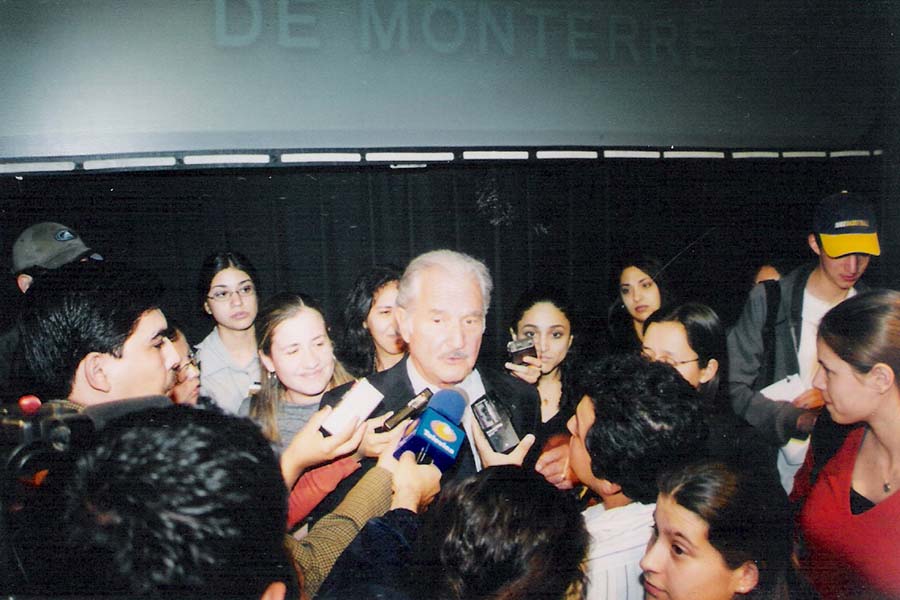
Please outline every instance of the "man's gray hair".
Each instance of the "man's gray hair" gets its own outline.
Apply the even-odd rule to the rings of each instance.
[[[440,268],[452,276],[459,277],[474,276],[478,283],[482,294],[485,316],[488,310],[493,285],[489,270],[483,262],[467,254],[447,249],[441,249],[428,252],[413,259],[407,267],[400,281],[397,299],[397,305],[406,308],[410,308],[414,302],[418,289],[418,281],[422,273],[431,268]]]

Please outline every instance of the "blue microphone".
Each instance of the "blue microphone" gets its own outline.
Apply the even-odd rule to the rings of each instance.
[[[412,451],[420,464],[435,464],[442,472],[454,464],[465,439],[465,433],[459,426],[466,407],[466,400],[458,391],[450,389],[438,391],[432,398],[419,419],[411,423],[407,428],[394,455],[398,459],[405,451]]]

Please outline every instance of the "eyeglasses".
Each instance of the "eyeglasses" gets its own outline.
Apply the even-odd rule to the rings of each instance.
[[[176,371],[176,383],[183,383],[189,379],[192,369],[196,369],[198,374],[200,371],[200,362],[192,351],[187,356],[187,361],[180,365],[178,367]]]
[[[232,295],[236,293],[243,298],[254,296],[256,292],[254,285],[248,283],[235,290],[216,289],[207,298],[215,302],[221,302],[230,301]]]
[[[699,357],[687,360],[678,360],[673,357],[665,355],[660,356],[656,356],[653,350],[643,346],[642,351],[642,356],[643,356],[650,361],[664,363],[674,367],[699,361]]]

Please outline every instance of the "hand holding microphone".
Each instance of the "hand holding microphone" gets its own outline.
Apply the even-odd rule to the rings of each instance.
[[[509,453],[504,453],[496,452],[491,446],[480,426],[476,421],[472,428],[475,445],[481,459],[481,463],[484,468],[501,465],[516,465],[521,466],[525,457],[537,438],[532,434],[527,434],[521,440]]]
[[[401,422],[401,426],[385,434],[390,436],[390,442],[379,458],[378,466],[387,470],[392,473],[392,494],[391,509],[402,508],[417,512],[432,501],[434,497],[440,490],[441,471],[432,464],[418,464],[412,452],[407,452],[401,455],[399,461],[394,455],[409,422]]]
[[[383,428],[385,422],[393,417],[393,413],[389,412],[383,415],[369,419],[365,421],[364,434],[362,441],[356,450],[355,456],[358,460],[364,458],[378,458],[389,444],[393,447],[391,441],[393,438],[392,431],[385,431]]]
[[[433,396],[421,416],[407,427],[403,438],[394,454],[395,458],[400,458],[404,452],[411,451],[420,464],[432,463],[443,472],[454,464],[465,439],[465,433],[459,425],[466,407],[466,401],[458,391],[449,389],[440,391]]]
[[[324,436],[321,430],[321,426],[333,412],[332,408],[326,406],[314,414],[309,421],[294,437],[283,453],[280,460],[283,478],[289,490],[304,471],[310,467],[329,461],[354,451],[360,444],[366,431],[365,424],[354,419],[334,435]]]
[[[418,464],[412,452],[406,452],[401,455],[393,476],[391,509],[404,508],[416,513],[429,504],[440,490],[441,470],[432,464]]]

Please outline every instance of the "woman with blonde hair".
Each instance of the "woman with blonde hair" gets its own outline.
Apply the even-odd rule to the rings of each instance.
[[[282,453],[295,435],[318,409],[323,392],[353,379],[336,358],[322,308],[315,299],[303,293],[279,293],[264,304],[256,320],[257,345],[263,373],[261,388],[255,396],[245,399],[239,413],[248,416],[259,424],[264,434]]]

